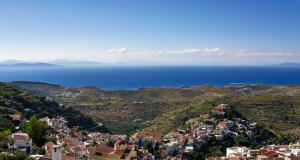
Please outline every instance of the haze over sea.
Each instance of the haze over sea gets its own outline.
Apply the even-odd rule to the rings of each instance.
[[[67,86],[95,86],[105,90],[118,89],[137,89],[143,87],[169,87],[192,86],[204,85],[205,84],[219,86],[223,86],[233,84],[243,84],[247,83],[284,85],[289,84],[300,84],[300,66],[210,66],[187,66],[183,67],[173,66],[164,67],[152,66],[135,67],[107,66],[102,66],[100,67],[68,67],[46,68],[14,68],[4,67],[0,68],[0,81],[4,82],[17,81],[30,81],[52,83]]]

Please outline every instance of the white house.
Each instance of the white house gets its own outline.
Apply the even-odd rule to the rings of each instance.
[[[233,157],[238,157],[243,156],[247,157],[247,154],[249,150],[249,148],[245,147],[229,147],[231,148],[227,148],[226,151],[226,158]]]
[[[51,119],[47,116],[47,117],[42,118],[39,120],[49,126],[52,126],[53,125]]]
[[[62,146],[60,145],[53,145],[52,150],[52,160],[62,160],[63,158],[62,150]]]
[[[184,151],[187,153],[189,153],[193,151],[194,147],[192,146],[186,146]]]
[[[32,153],[32,141],[29,137],[27,133],[13,133],[12,136],[12,138],[14,142],[13,146],[14,150],[19,151],[26,151],[26,152],[28,155]]]
[[[178,149],[178,145],[179,146],[177,141],[172,141],[166,144],[165,145],[166,150],[169,155],[173,155]]]
[[[292,149],[292,154],[297,157],[300,157],[300,149]]]
[[[202,131],[204,131],[206,135],[210,135],[212,133],[213,129],[214,126],[212,125],[199,125],[199,129]]]
[[[67,124],[67,121],[63,118],[65,117],[56,117],[51,120],[52,121],[52,125],[57,128],[59,129],[63,129]]]

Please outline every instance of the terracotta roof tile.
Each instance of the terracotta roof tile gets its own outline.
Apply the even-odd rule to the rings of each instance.
[[[25,141],[29,140],[29,136],[25,133],[16,133],[12,135],[12,138],[16,141]]]
[[[14,114],[12,115],[8,116],[14,121],[21,121],[21,114]]]

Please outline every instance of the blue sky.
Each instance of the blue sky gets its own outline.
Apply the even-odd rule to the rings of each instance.
[[[201,65],[244,64],[270,64],[286,62],[300,62],[300,0],[295,0],[0,0],[0,60],[9,59],[40,61],[51,61],[63,59],[68,60],[91,60],[106,63],[130,63],[145,64],[149,63],[160,64],[197,64]]]

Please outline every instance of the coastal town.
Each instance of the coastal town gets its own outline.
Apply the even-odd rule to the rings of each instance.
[[[95,132],[92,131],[95,127],[90,129],[82,130],[76,127],[70,128],[66,119],[61,116],[40,118],[38,121],[44,124],[47,130],[46,134],[47,136],[45,143],[41,148],[42,152],[37,150],[30,136],[26,133],[22,131],[21,126],[17,126],[11,136],[12,141],[6,150],[2,150],[2,154],[14,154],[22,152],[32,159],[41,160],[53,160],[102,159],[107,159],[111,160],[118,159],[131,160],[135,159],[144,160],[166,159],[170,160],[193,159],[189,156],[196,152],[209,146],[212,142],[216,143],[221,142],[228,143],[235,137],[242,135],[249,137],[253,137],[259,125],[255,122],[233,116],[226,116],[229,108],[226,104],[220,104],[210,109],[210,113],[190,119],[181,127],[176,130],[165,135],[161,135],[157,133],[138,131],[131,135],[123,135]],[[206,155],[205,159],[210,160],[232,160],[255,159],[262,160],[267,159],[290,160],[296,160],[300,159],[300,141],[287,144],[266,144],[258,148],[253,148],[235,145],[226,147],[226,154],[219,153]],[[17,124],[30,123],[20,114],[14,114],[9,117]],[[99,123],[97,127],[104,125]]]

